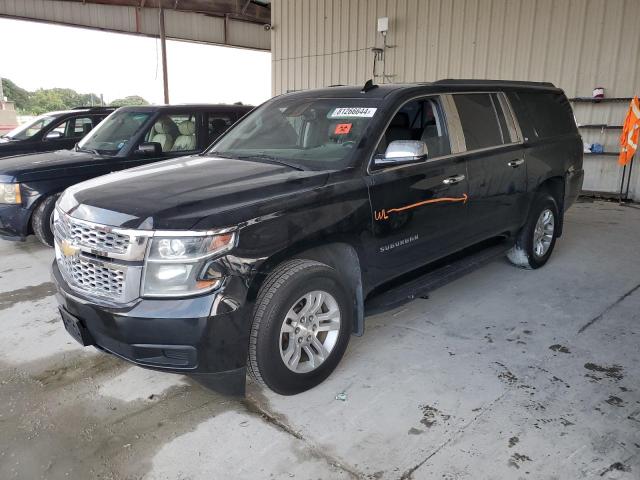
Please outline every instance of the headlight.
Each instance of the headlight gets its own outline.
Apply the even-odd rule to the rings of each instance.
[[[0,203],[5,204],[22,204],[20,184],[16,183],[0,183]]]
[[[161,236],[153,237],[145,267],[143,289],[143,296],[188,296],[213,290],[222,282],[222,274],[214,269],[210,260],[229,251],[235,246],[236,238],[235,232],[213,235],[191,236]]]

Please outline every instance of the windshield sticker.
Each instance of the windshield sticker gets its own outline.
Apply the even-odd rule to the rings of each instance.
[[[360,117],[369,118],[373,116],[377,110],[377,108],[355,107],[337,107],[330,113],[329,118],[337,118]]]
[[[352,125],[351,123],[342,123],[336,125],[335,131],[334,133],[338,135],[342,135],[347,134],[350,132]]]

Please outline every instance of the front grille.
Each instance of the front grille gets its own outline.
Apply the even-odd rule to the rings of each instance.
[[[73,218],[58,209],[54,219],[55,246],[57,263],[62,276],[71,288],[90,297],[99,297],[112,303],[124,304],[132,301],[139,297],[143,265],[141,261],[146,250],[148,236],[139,231],[124,231],[115,227],[104,226]]]
[[[114,300],[118,300],[122,298],[124,293],[126,277],[125,269],[114,268],[97,262],[90,259],[77,256],[70,256],[58,255],[58,263],[65,277],[70,283],[83,290],[103,297],[107,297]]]
[[[129,236],[104,229],[98,227],[72,218],[66,215],[60,215],[56,227],[60,236],[66,239],[72,243],[79,246],[108,253],[124,254],[127,250],[130,244],[131,240]]]

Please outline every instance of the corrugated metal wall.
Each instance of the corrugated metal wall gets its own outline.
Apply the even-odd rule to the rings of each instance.
[[[590,96],[594,87],[603,86],[608,97],[626,97],[640,93],[640,0],[273,0],[272,5],[272,86],[274,94],[335,84],[362,84],[373,76],[374,56],[370,48],[383,46],[382,36],[376,32],[376,18],[390,17],[385,66],[388,78],[377,77],[376,82],[415,82],[449,78],[482,78],[550,81],[564,89],[568,96]],[[585,189],[611,192],[619,188],[621,172],[614,157],[588,156],[585,160]],[[574,108],[579,124],[621,124],[628,104],[576,104]],[[606,150],[617,151],[618,130],[583,130],[584,141],[603,143]],[[636,198],[640,197],[640,175],[633,175],[632,188]],[[640,172],[639,160],[634,171]]]

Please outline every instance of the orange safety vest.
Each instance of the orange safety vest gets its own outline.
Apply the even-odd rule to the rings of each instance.
[[[625,121],[620,139],[620,146],[621,144],[619,159],[618,163],[621,165],[627,165],[631,160],[638,147],[638,143],[640,128],[640,101],[636,95],[632,100]]]

